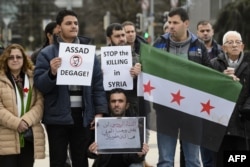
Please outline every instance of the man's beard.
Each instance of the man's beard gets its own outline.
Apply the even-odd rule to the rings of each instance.
[[[115,112],[112,112],[112,116],[119,117],[124,116],[125,115],[125,111],[121,111],[120,109],[114,109]]]
[[[127,44],[124,42],[121,43],[121,42],[117,44],[116,44],[112,41],[111,40],[111,45],[114,46],[123,46]]]

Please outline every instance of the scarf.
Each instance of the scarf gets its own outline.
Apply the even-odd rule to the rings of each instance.
[[[30,87],[29,80],[27,74],[25,74],[24,77],[24,87],[20,87],[17,83],[16,81],[15,83],[15,87],[17,100],[18,116],[21,117],[27,112],[29,111],[30,107],[32,92],[32,88]],[[23,133],[21,133],[20,136],[20,146],[23,147],[24,147],[24,140]]]
[[[237,62],[233,63],[231,63],[229,59],[227,54],[225,55],[227,56],[225,56],[228,63],[229,67],[235,68],[235,70],[238,68],[242,61],[244,56],[244,54],[245,53],[241,52],[239,58]]]

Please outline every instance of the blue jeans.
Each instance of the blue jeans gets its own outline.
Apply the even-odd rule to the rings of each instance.
[[[215,167],[216,165],[216,152],[215,152],[203,147],[200,147],[201,159],[202,159],[203,167]]]
[[[157,139],[159,155],[159,161],[158,159],[157,167],[173,167],[174,165],[175,149],[176,151],[177,138],[166,135],[161,133],[157,133]],[[197,145],[192,144],[184,141],[182,139],[182,146],[184,154],[185,159],[185,163],[186,167],[201,167],[201,166],[199,158],[199,151],[200,147]]]

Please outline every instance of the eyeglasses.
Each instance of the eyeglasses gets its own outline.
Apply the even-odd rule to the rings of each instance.
[[[12,55],[8,57],[8,60],[16,60],[14,59],[19,60],[23,59],[23,57],[18,55],[14,56],[15,55]]]
[[[232,41],[227,41],[223,44],[227,44],[232,46],[233,44],[240,45],[242,44],[242,41],[238,40],[234,41],[230,40]]]

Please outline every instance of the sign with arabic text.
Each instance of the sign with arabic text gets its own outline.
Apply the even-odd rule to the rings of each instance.
[[[96,118],[95,121],[95,139],[98,146],[97,151],[97,152],[102,154],[117,153],[132,153],[141,152],[143,144],[145,140],[145,117],[111,117],[107,118]]]

